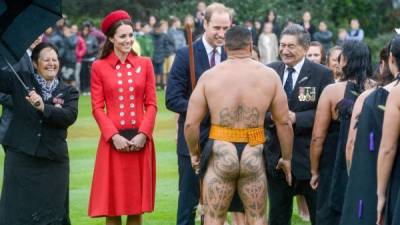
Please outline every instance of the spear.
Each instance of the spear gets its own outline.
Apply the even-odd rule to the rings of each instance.
[[[186,27],[185,26],[187,36],[189,53],[189,60],[190,78],[192,90],[193,91],[196,85],[195,70],[194,56],[193,45],[192,33],[191,28],[189,24],[187,24]],[[199,202],[202,207],[203,205],[203,201],[202,184],[202,180],[203,179],[199,178],[199,193],[200,191]],[[204,213],[202,209],[201,212],[201,225],[204,225]]]

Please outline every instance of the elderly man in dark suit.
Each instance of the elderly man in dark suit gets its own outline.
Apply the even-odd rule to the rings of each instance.
[[[188,148],[185,142],[183,130],[189,98],[192,93],[189,69],[189,52],[188,47],[184,47],[176,52],[176,56],[169,75],[166,92],[166,105],[168,109],[179,114],[178,125],[178,141],[177,146],[179,177],[179,194],[177,220],[177,225],[194,225],[195,211],[199,201],[199,179],[192,169]],[[230,9],[219,3],[215,3],[208,6],[206,10],[204,26],[205,32],[202,37],[197,40],[193,43],[195,66],[195,74],[196,80],[207,70],[226,59],[226,54],[222,47],[224,43],[224,35],[227,29],[231,26],[232,18],[232,14]],[[200,143],[203,148],[207,140],[210,124],[208,116],[201,124],[201,139]]]
[[[273,123],[273,119],[269,114],[266,118],[266,123],[272,135],[271,141],[265,151],[267,162],[267,170],[268,186],[270,205],[269,219],[270,225],[287,225],[291,224],[293,197],[298,194],[304,195],[310,212],[310,217],[312,224],[315,224],[316,203],[316,192],[312,190],[309,184],[311,176],[309,155],[310,147],[310,143],[316,108],[321,92],[328,84],[333,83],[333,76],[331,71],[324,66],[311,62],[305,58],[310,42],[310,34],[304,28],[297,24],[293,24],[286,27],[281,35],[279,50],[282,62],[275,62],[269,65],[278,73],[281,78],[284,89],[287,94],[291,120],[295,136],[293,145],[292,168],[293,178],[292,187],[286,183],[284,173],[280,170],[275,170],[280,154],[280,146]]]
[[[2,144],[5,135],[11,122],[13,113],[12,112],[13,105],[13,101],[11,96],[0,92],[0,105],[2,105],[2,113],[0,117],[0,144]],[[18,73],[23,72],[35,73],[34,72],[34,71],[32,63],[30,57],[32,49],[38,44],[42,41],[42,36],[41,34],[29,48],[27,51],[20,60],[20,61],[13,65],[14,70]],[[7,67],[5,67],[0,70],[5,70],[9,71],[11,69]],[[5,151],[6,146],[3,146],[3,147]]]

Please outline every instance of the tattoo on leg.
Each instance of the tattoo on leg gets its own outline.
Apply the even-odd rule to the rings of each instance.
[[[258,220],[265,217],[266,197],[266,178],[262,153],[262,144],[261,147],[247,149],[248,151],[243,153],[241,164],[241,170],[240,177],[238,183],[238,188],[239,194],[245,206],[246,216],[248,216],[249,221],[253,220]]]
[[[235,186],[239,173],[239,163],[235,147],[230,143],[218,141],[214,141],[213,153],[209,163],[207,171],[205,175],[204,182],[205,186],[204,193],[205,204],[204,208],[206,216],[211,218],[214,220],[223,220],[225,216],[233,196],[235,190]]]
[[[234,182],[228,182],[216,177],[215,177],[207,181],[206,199],[205,202],[205,213],[214,219],[223,219],[225,216],[233,196],[234,190]]]
[[[225,126],[232,127],[235,123],[240,122],[244,122],[245,126],[250,128],[253,127],[258,127],[258,125],[259,117],[260,113],[257,107],[248,107],[241,104],[237,107],[233,108],[227,108],[229,107],[224,108],[219,112],[220,122],[219,122],[221,126]]]
[[[239,174],[239,163],[237,154],[234,146],[231,144],[226,143],[222,142],[215,142],[214,145],[213,154],[211,160],[211,165],[216,175],[221,178],[229,181],[237,179]]]

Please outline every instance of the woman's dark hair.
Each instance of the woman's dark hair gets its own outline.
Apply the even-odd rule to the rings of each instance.
[[[49,48],[53,49],[56,53],[57,54],[57,58],[59,58],[59,54],[58,50],[56,46],[50,43],[46,42],[43,42],[39,44],[32,50],[32,53],[31,58],[32,62],[38,63],[39,56],[42,50],[46,48]]]
[[[273,23],[275,26],[275,24],[277,20],[277,14],[275,10],[271,9],[266,11],[267,12],[265,16],[264,23],[269,22]],[[269,14],[272,12],[274,16],[274,20],[273,21],[269,21]]]
[[[260,21],[261,27],[259,31],[258,29],[257,38],[258,41],[259,37],[263,31],[263,29],[266,23],[271,22],[273,26],[273,34],[274,32],[279,40],[279,37],[280,29],[279,24],[277,19],[278,16],[275,10],[274,9],[270,9],[266,11],[266,14],[264,20]],[[274,19],[273,21],[269,21],[269,14],[272,12],[274,15]]]
[[[383,86],[393,81],[394,78],[389,69],[388,61],[389,57],[389,51],[390,43],[384,47],[380,52],[379,57],[379,65],[382,65],[383,65],[383,71],[381,71],[379,70],[379,66],[378,67],[376,71],[376,76],[379,85],[382,86]]]
[[[391,40],[390,44],[389,51],[395,59],[396,60],[396,64],[399,70],[400,70],[400,35],[397,35]]]
[[[132,30],[134,27],[131,21],[132,20],[121,20],[115,23],[111,26],[106,34],[107,39],[100,51],[99,56],[100,59],[104,59],[106,57],[113,51],[114,47],[114,45],[110,40],[115,34],[117,29],[122,25],[128,25],[132,27]],[[131,52],[136,55],[132,48]]]
[[[89,32],[88,33],[86,36],[88,36],[90,34],[90,30],[91,26],[88,24],[84,22],[79,28],[80,35],[83,37],[84,36],[84,32],[82,32],[86,29],[84,28],[87,28]]]
[[[316,41],[311,41],[310,43],[310,47],[313,46],[315,47],[319,47],[321,56],[321,62],[320,64],[326,65],[327,61],[326,61],[327,59],[325,51],[323,46],[320,42]]]
[[[358,88],[360,92],[365,91],[364,84],[367,79],[367,74],[371,67],[371,59],[370,52],[368,46],[364,43],[360,41],[354,40],[346,40],[343,46],[343,50],[340,56],[346,60],[346,65],[342,68],[343,76],[342,80],[344,81],[352,79],[355,79]]]

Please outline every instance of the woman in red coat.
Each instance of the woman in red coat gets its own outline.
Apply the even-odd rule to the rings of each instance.
[[[95,61],[92,66],[91,83],[91,91],[92,113],[99,126],[101,133],[96,159],[90,198],[88,214],[92,217],[106,216],[106,225],[121,224],[121,215],[128,215],[127,224],[142,224],[142,213],[153,211],[154,207],[156,170],[154,145],[152,137],[157,108],[156,101],[155,82],[152,63],[150,59],[138,56],[132,51],[133,37],[133,27],[130,16],[125,11],[119,10],[111,13],[104,18],[101,25],[102,30],[107,36],[107,40],[100,54],[100,59]]]

